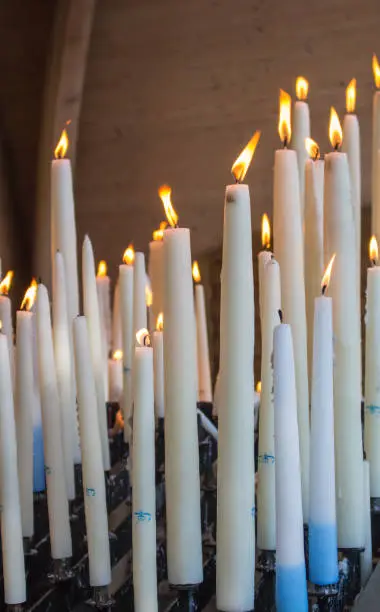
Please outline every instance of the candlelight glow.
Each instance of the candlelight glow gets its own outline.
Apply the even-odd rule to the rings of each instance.
[[[334,254],[330,260],[325,271],[321,282],[322,294],[324,294],[328,287],[330,282],[332,270],[336,254]]]
[[[11,287],[14,274],[14,272],[12,271],[8,271],[6,275],[0,284],[0,294],[3,295],[8,295]]]
[[[164,319],[162,311],[158,316],[157,318],[156,325],[156,330],[159,331],[163,331],[164,325]]]
[[[310,157],[314,160],[316,160],[320,158],[320,152],[319,145],[312,139],[306,136],[305,141],[305,146],[306,150]]]
[[[307,100],[309,86],[309,82],[303,77],[299,76],[296,81],[296,96],[298,100],[305,101]]]
[[[346,109],[347,113],[353,113],[355,112],[356,102],[356,80],[354,77],[350,82],[346,89]]]
[[[192,272],[193,280],[197,283],[199,283],[201,280],[201,276],[198,262],[194,260],[192,268]]]
[[[279,114],[279,118],[278,129],[280,138],[285,147],[288,145],[291,139],[291,97],[288,93],[281,89],[280,88],[279,107],[280,105]]]
[[[258,381],[257,385],[256,386],[256,392],[261,394],[262,389],[262,385],[261,381]]]
[[[123,255],[123,262],[128,265],[132,265],[134,264],[135,256],[135,252],[132,244],[130,244],[125,251]]]
[[[341,146],[342,142],[343,134],[342,129],[338,115],[334,107],[331,107],[330,113],[329,134],[329,138],[332,145],[335,150],[336,150]]]
[[[153,303],[153,295],[150,284],[148,281],[145,286],[145,297],[146,305],[147,307],[151,307]]]
[[[172,204],[171,199],[171,195],[172,191],[169,185],[162,185],[159,189],[158,193],[161,200],[164,206],[166,216],[169,224],[173,228],[177,226],[178,222],[178,216]]]
[[[256,131],[251,139],[235,161],[231,169],[231,171],[234,176],[236,181],[240,183],[244,179],[249,167],[261,136],[261,131]]]
[[[268,214],[263,214],[262,219],[262,230],[261,234],[262,246],[267,249],[271,248],[270,247],[271,231],[269,219],[267,215]]]
[[[166,229],[168,225],[167,221],[162,221],[160,224],[159,229],[153,231],[152,238],[153,236],[153,241],[162,241],[163,239],[164,230]]]
[[[375,264],[373,265],[377,265],[378,259],[378,245],[376,237],[373,235],[370,240],[369,245],[369,252],[370,260]]]
[[[136,337],[137,343],[141,346],[150,346],[150,336],[148,331],[146,328],[142,328],[136,333]]]
[[[68,135],[66,129],[63,129],[60,139],[55,149],[54,154],[56,159],[60,158],[60,160],[64,158],[68,149],[69,144],[69,140]]]
[[[373,54],[372,61],[372,67],[375,84],[376,88],[380,88],[380,67],[376,54]]]
[[[37,295],[37,283],[35,279],[32,279],[32,281],[24,296],[20,309],[30,311],[32,308],[35,302]]]
[[[97,277],[103,277],[107,276],[107,264],[105,260],[101,260],[98,265]]]
[[[112,356],[113,360],[118,361],[122,360],[123,356],[123,354],[122,350],[118,349],[119,350],[114,351]]]

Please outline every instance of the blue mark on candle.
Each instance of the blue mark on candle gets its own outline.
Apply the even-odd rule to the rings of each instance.
[[[251,509],[251,516],[254,518],[256,514],[256,509],[254,505]]]
[[[131,368],[129,367],[123,367],[123,371],[124,373],[128,373],[131,372]]]
[[[44,454],[43,435],[42,426],[40,425],[34,427],[33,432],[33,492],[41,492],[45,490],[46,486],[45,480],[44,461]]]
[[[337,540],[337,533],[336,524],[318,524],[310,522],[309,525],[309,577],[312,583],[322,586],[332,584],[338,581],[338,563]]]
[[[146,522],[151,522],[152,518],[152,514],[148,512],[145,512],[141,510],[138,511],[133,513],[135,514],[136,520],[137,523]]]
[[[276,608],[277,612],[308,612],[308,603],[307,592],[306,573],[305,562],[295,566],[277,566],[276,571]]]
[[[372,405],[368,405],[367,404],[366,409],[370,414],[375,415],[380,415],[380,406]]]
[[[96,493],[96,492],[94,488],[90,488],[86,487],[86,496],[95,497]]]
[[[268,464],[272,464],[272,466],[275,462],[275,456],[267,453],[265,453],[258,456],[258,461],[259,463]]]

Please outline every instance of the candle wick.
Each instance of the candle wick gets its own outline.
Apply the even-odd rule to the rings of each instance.
[[[377,263],[375,259],[373,259],[371,260],[372,264],[372,267],[376,267]]]
[[[281,325],[283,322],[283,313],[281,309],[279,309],[278,312],[279,317]]]
[[[283,148],[286,149],[287,149],[287,146],[288,142],[287,137],[285,137],[283,143]]]
[[[324,296],[327,289],[327,284],[324,284],[322,287],[322,296]]]

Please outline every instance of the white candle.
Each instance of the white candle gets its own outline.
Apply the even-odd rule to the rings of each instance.
[[[251,214],[249,190],[248,185],[238,183],[226,187],[224,214],[223,247],[221,281],[220,346],[220,381],[218,415],[217,547],[216,589],[217,609],[234,612],[254,609],[255,544],[254,443],[254,389],[253,366],[254,340],[254,301]],[[260,135],[258,131],[232,167],[232,171],[237,181],[243,180]],[[240,164],[248,149],[251,153],[242,172]]]
[[[194,262],[193,267],[193,276],[195,283],[195,307],[196,321],[197,343],[198,386],[198,400],[201,402],[212,402],[212,390],[208,340],[207,325],[205,301],[204,286],[200,283],[201,279],[198,262]]]
[[[39,371],[42,406],[42,414],[47,491],[51,550],[52,559],[62,559],[72,557],[72,545],[69,518],[69,512],[67,496],[62,441],[60,409],[54,355],[48,291],[41,283],[38,287],[36,312],[37,328]]]
[[[309,106],[307,100],[309,84],[307,80],[303,77],[298,77],[296,83],[296,90],[297,100],[294,105],[293,126],[292,147],[296,152],[297,156],[300,196],[301,220],[303,221],[304,217],[305,197],[305,164],[308,158],[308,155],[305,149],[305,139],[310,137],[310,115]]]
[[[110,287],[111,283],[110,278],[107,274],[107,263],[103,260],[99,262],[96,279],[96,283],[101,314],[102,324],[104,330],[107,356],[111,349],[112,335],[111,305],[111,300]]]
[[[36,393],[34,381],[33,362],[33,313],[27,311],[19,310],[17,314],[16,324],[17,338],[16,365],[15,406],[16,429],[17,439],[18,471],[20,495],[22,526],[22,536],[30,539],[34,533],[33,483],[33,414],[36,410],[35,404],[38,400]]]
[[[147,317],[146,294],[145,292],[146,286],[145,257],[143,252],[136,252],[135,257],[133,271],[133,329],[135,335],[141,328],[147,328]]]
[[[364,439],[366,455],[369,463],[370,477],[370,489],[371,497],[380,497],[380,390],[379,386],[380,374],[380,353],[379,349],[380,341],[380,267],[375,265],[367,270],[367,278],[366,326],[365,389],[365,404]],[[377,263],[378,255],[377,239],[373,237],[370,244],[370,257],[373,263]]]
[[[164,343],[165,409],[165,454],[168,578],[170,585],[200,584],[203,578],[201,527],[198,437],[196,408],[197,398],[196,347],[196,335],[192,279],[190,237],[189,228],[169,228],[164,233],[164,268],[165,272],[164,291],[165,334]],[[160,194],[165,204],[170,204],[171,188],[161,187]],[[174,226],[177,221],[172,219]]]
[[[94,587],[108,585],[111,581],[111,571],[106,500],[102,450],[98,422],[97,399],[94,375],[91,365],[91,353],[87,323],[85,317],[81,316],[76,318],[73,325],[74,335],[76,373],[77,385],[80,431],[82,446],[83,490],[84,496],[87,540],[89,559],[89,569],[90,585]]]
[[[52,161],[51,172],[51,249],[53,278],[55,267],[55,254],[58,249],[62,253],[65,265],[66,287],[71,287],[67,297],[69,318],[70,322],[78,315],[79,307],[78,271],[77,254],[77,244],[75,214],[75,207],[73,191],[71,161],[64,158],[69,143],[66,130],[63,131],[55,152],[56,159]]]
[[[163,255],[163,230],[167,225],[164,221],[163,228],[153,232],[153,240],[149,244],[149,275],[151,283],[153,297],[152,312],[153,321],[155,322],[160,312],[163,312],[163,294],[164,278]]]
[[[55,362],[60,403],[61,425],[67,494],[69,500],[75,500],[74,456],[76,425],[76,400],[73,385],[73,364],[71,360],[72,355],[70,347],[70,333],[69,318],[67,308],[67,295],[64,262],[62,254],[57,252],[55,258],[55,272],[53,286],[53,335]]]
[[[311,409],[310,483],[309,544],[309,580],[318,585],[324,585],[335,584],[338,580],[337,534],[336,521],[334,444],[334,410],[333,387],[333,339],[332,316],[332,299],[322,296],[315,299],[314,337],[314,346]]]
[[[303,516],[306,524],[308,520],[309,480],[309,446],[310,442],[309,423],[309,402],[307,356],[307,339],[305,297],[303,240],[297,168],[297,158],[295,152],[285,148],[275,152],[274,178],[274,252],[280,266],[281,274],[281,291],[284,320],[291,325],[294,347],[295,370],[297,391],[297,407],[301,465]],[[290,97],[285,92],[281,92],[280,121],[280,135],[285,144],[290,138]],[[289,109],[289,118],[282,119],[285,109]]]
[[[155,484],[155,429],[154,406],[153,363],[153,351],[151,347],[145,346],[137,346],[135,350],[133,373],[134,371],[133,396],[134,404],[133,427],[133,468],[132,527],[133,574],[134,596],[134,606],[135,612],[158,611],[156,563],[156,507]]]
[[[164,418],[165,410],[164,383],[164,349],[163,326],[163,316],[162,313],[158,316],[156,329],[152,334],[153,359],[154,373],[154,400],[155,414],[156,418]]]
[[[122,406],[124,418],[124,440],[130,443],[130,428],[129,421],[132,415],[133,396],[132,393],[132,378],[133,350],[135,339],[133,328],[133,292],[134,288],[133,281],[134,273],[133,269],[134,253],[132,247],[128,247],[124,255],[124,259],[125,263],[119,266],[120,307],[121,311],[122,333],[123,365],[123,391]]]
[[[367,582],[373,570],[372,549],[371,511],[370,494],[370,465],[369,461],[363,461],[363,482],[364,526],[364,532],[365,538],[364,545],[365,549],[363,553],[361,553],[360,565],[361,573],[361,585],[364,586]]]
[[[4,581],[4,600],[7,605],[19,604],[26,601],[26,587],[22,532],[22,526],[17,467],[17,449],[11,374],[9,360],[9,354],[6,335],[0,333],[0,470],[1,520],[2,566]]]
[[[351,191],[351,202],[353,209],[355,228],[356,252],[357,278],[357,289],[360,293],[361,267],[361,162],[360,139],[360,131],[358,118],[355,113],[356,93],[356,79],[352,79],[346,90],[346,107],[347,113],[344,117],[343,128],[343,136],[342,151],[346,153],[349,167]]]
[[[92,360],[92,365],[94,373],[97,396],[98,410],[98,420],[102,445],[103,461],[104,470],[110,470],[110,461],[108,435],[106,407],[104,376],[105,361],[104,356],[101,331],[98,299],[97,295],[94,256],[91,242],[88,236],[86,236],[83,243],[82,258],[83,292],[84,311],[88,325]]]
[[[115,352],[122,349],[122,338],[121,323],[120,300],[120,293],[119,280],[115,286],[114,292],[113,305],[112,328],[112,348],[113,352]]]
[[[308,608],[304,548],[304,540],[301,491],[301,478],[297,413],[297,406],[294,357],[291,326],[282,324],[275,328],[273,344],[274,352],[274,421],[275,443],[276,523],[276,608],[278,612],[307,612]]]
[[[122,351],[115,351],[112,356],[108,361],[108,368],[109,390],[109,402],[120,402],[122,396],[123,388],[123,355]]]
[[[324,219],[324,245],[326,262],[336,253],[330,291],[333,303],[334,355],[334,395],[335,441],[338,544],[340,548],[361,548],[364,542],[363,525],[363,489],[361,413],[361,359],[359,301],[356,284],[356,252],[353,210],[350,204],[350,184],[348,164],[346,154],[335,151],[325,156]],[[339,120],[333,108],[330,132],[333,146],[339,146],[341,139]]]
[[[37,343],[37,325],[35,313],[36,311],[36,301],[34,301],[31,310],[33,314],[32,325],[32,332],[33,340],[32,344],[33,356],[33,366],[34,382],[35,402],[31,403],[33,410],[32,414],[33,420],[33,488],[34,492],[40,492],[45,491],[46,487],[45,474],[45,470],[42,418],[41,397],[39,375],[39,369]],[[31,285],[35,300],[37,293],[37,282],[33,279]]]
[[[373,55],[372,65],[376,89],[373,96],[373,111],[372,134],[372,190],[371,194],[372,212],[372,233],[380,239],[380,176],[379,172],[380,162],[380,92],[380,67],[376,55]]]
[[[305,166],[305,212],[304,216],[305,234],[305,291],[307,326],[308,356],[309,380],[311,380],[313,347],[314,313],[314,300],[320,293],[320,281],[323,273],[324,265],[323,240],[323,200],[324,178],[324,161],[319,159],[319,146],[309,138],[307,144],[312,159],[307,160]]]
[[[261,325],[263,320],[264,287],[264,273],[266,265],[271,258],[273,254],[270,249],[270,226],[268,217],[265,213],[262,218],[262,242],[263,250],[259,252],[258,257],[258,268],[259,290],[259,302]]]
[[[263,281],[264,293],[263,297],[261,371],[261,387],[259,433],[258,468],[257,515],[257,547],[262,550],[275,550],[276,546],[275,523],[276,519],[275,510],[275,465],[274,432],[273,385],[273,368],[272,364],[273,342],[273,332],[275,327],[279,322],[279,311],[281,307],[280,276],[280,269],[278,264],[273,258],[267,264],[264,270]]]
[[[14,274],[12,270],[8,272],[0,284],[0,312],[1,330],[7,337],[11,371],[12,381],[14,381],[14,344],[13,337],[14,335],[12,317],[12,304],[8,295]]]

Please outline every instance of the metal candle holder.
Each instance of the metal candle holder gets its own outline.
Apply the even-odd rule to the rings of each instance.
[[[53,559],[53,568],[52,572],[48,574],[49,581],[55,584],[65,582],[72,579],[75,575],[70,565],[70,558],[63,559]]]
[[[371,497],[370,503],[371,507],[371,519],[372,541],[372,548],[375,556],[377,556],[377,553],[380,548],[380,497]]]
[[[91,606],[95,608],[100,609],[110,608],[115,605],[115,600],[110,596],[108,591],[108,587],[93,587],[92,597],[86,603]]]
[[[262,575],[258,583],[256,591],[255,598],[260,605],[260,612],[272,612],[275,608],[275,588],[276,552],[268,550],[261,550],[257,561],[256,570],[262,573]]]
[[[7,612],[23,612],[25,609],[24,604],[8,604],[6,608]]]
[[[317,585],[309,582],[308,592],[309,598],[309,603],[311,603],[313,612],[337,612],[341,609],[339,605],[338,593],[339,591],[338,584],[326,585]]]
[[[178,591],[178,600],[177,598],[178,606],[175,608],[183,612],[196,612],[199,610],[197,593],[199,585],[193,584],[195,585],[170,585],[170,588]]]
[[[33,538],[29,537],[24,537],[23,540],[23,544],[24,556],[34,556],[38,554],[38,553],[37,549],[33,548],[32,544],[33,540]]]
[[[342,548],[338,549],[339,557],[339,569],[340,577],[338,598],[346,604],[350,605],[354,603],[356,597],[361,590],[360,571],[360,556],[364,549],[365,548],[353,548],[345,549]]]

